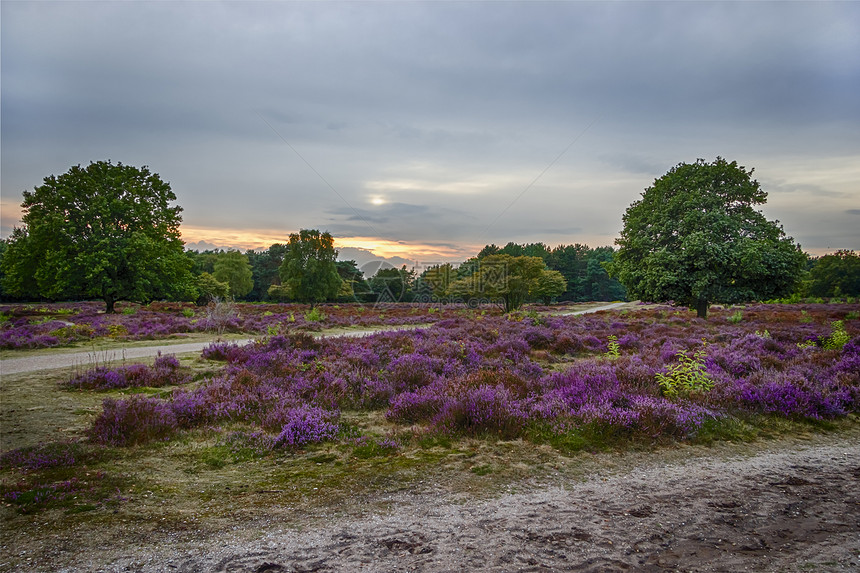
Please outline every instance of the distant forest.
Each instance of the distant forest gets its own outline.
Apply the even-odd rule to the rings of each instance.
[[[614,249],[610,247],[593,248],[581,244],[565,245],[549,248],[543,243],[518,244],[510,242],[503,247],[488,244],[476,256],[460,265],[460,276],[467,275],[473,263],[490,255],[500,255],[540,257],[548,269],[560,272],[567,283],[567,289],[554,300],[575,302],[625,300],[625,289],[617,280],[610,278],[601,264],[612,260]],[[337,270],[342,280],[352,284],[352,290],[341,293],[335,300],[342,301],[376,302],[387,293],[396,292],[398,301],[405,302],[425,301],[434,294],[425,277],[430,269],[415,270],[404,266],[399,269],[389,267],[380,269],[371,276],[365,276],[354,261],[337,261]],[[235,296],[236,288],[231,289],[237,300],[256,301],[274,300],[269,291],[271,286],[280,284],[279,271],[287,248],[285,244],[274,244],[267,249],[244,253],[252,284],[246,294]],[[192,273],[197,276],[207,273],[224,283],[229,282],[229,274],[240,272],[220,270],[229,254],[236,251],[207,250],[203,251],[186,251],[186,255],[193,262]]]

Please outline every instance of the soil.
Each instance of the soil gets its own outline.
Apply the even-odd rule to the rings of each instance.
[[[4,533],[3,553],[19,564],[0,563],[1,571],[211,572],[354,571],[686,571],[860,571],[860,435],[856,428],[847,432],[814,435],[753,444],[723,444],[713,448],[685,447],[650,453],[603,454],[616,460],[582,477],[565,470],[536,482],[516,484],[509,494],[455,492],[429,475],[414,488],[357,495],[348,503],[313,509],[280,505],[262,506],[208,523],[192,521],[163,528],[139,527],[134,523],[110,527],[82,522],[76,531],[45,533],[39,531]]]

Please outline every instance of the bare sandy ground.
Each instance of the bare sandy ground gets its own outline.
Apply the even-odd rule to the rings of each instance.
[[[793,439],[760,447],[726,446],[713,457],[697,454],[667,462],[665,456],[639,456],[636,463],[613,475],[593,475],[583,481],[567,478],[490,499],[434,491],[430,478],[426,490],[367,498],[352,508],[331,508],[331,515],[299,516],[284,507],[272,506],[261,516],[225,524],[221,531],[204,533],[202,529],[136,537],[131,529],[108,537],[94,529],[76,539],[52,539],[55,548],[33,561],[31,571],[234,573],[333,571],[407,571],[440,572],[487,571],[569,571],[592,572],[639,571],[860,571],[860,444],[855,433],[813,436],[807,441]]]

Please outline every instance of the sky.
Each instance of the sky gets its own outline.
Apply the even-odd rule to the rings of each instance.
[[[860,246],[860,2],[599,2],[23,2],[4,0],[0,6],[0,193],[3,238],[20,222],[21,193],[76,165],[103,160],[148,167],[169,182],[183,211],[182,234],[188,248],[263,249],[306,227],[331,232],[344,258],[426,264],[463,261],[488,244],[523,243],[612,245],[621,230],[623,212],[656,179],[678,164],[723,157],[753,169],[769,200],[760,209],[812,255]]]

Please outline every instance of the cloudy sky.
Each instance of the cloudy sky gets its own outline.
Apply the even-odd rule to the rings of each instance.
[[[762,210],[812,254],[860,245],[860,3],[438,2],[421,3],[181,2],[22,2],[2,1],[2,237],[7,236],[20,217],[21,192],[74,165],[105,159],[150,168],[170,183],[184,209],[182,231],[189,247],[265,248],[304,227],[331,231],[343,252],[428,262],[464,260],[488,243],[525,242],[611,244],[621,228],[623,211],[656,178],[678,163],[721,156],[751,168],[770,197]]]

